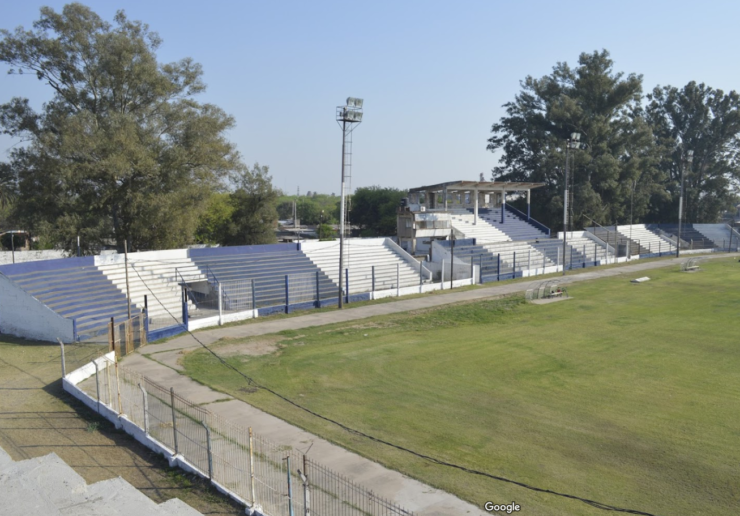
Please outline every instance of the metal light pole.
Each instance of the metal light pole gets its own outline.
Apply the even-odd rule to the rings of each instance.
[[[568,222],[569,180],[569,149],[575,149],[579,147],[580,133],[574,132],[566,142],[566,152],[565,175],[564,201],[563,224],[563,250],[562,254],[563,266],[562,275],[565,275],[566,271],[565,265],[566,259],[566,254]]]
[[[343,308],[344,246],[345,222],[345,212],[346,208],[345,201],[345,185],[347,173],[351,166],[351,153],[351,134],[355,127],[355,124],[359,124],[362,120],[362,115],[363,99],[348,97],[345,106],[337,107],[337,115],[336,119],[342,128],[343,135],[342,152],[341,188],[340,211],[340,233],[338,306],[339,310]],[[348,146],[350,150],[348,154]]]
[[[633,210],[634,194],[636,186],[636,180],[633,180],[631,195],[630,218],[630,235],[629,237],[630,241],[628,249],[628,259],[632,258],[631,257],[632,237],[633,214]]]
[[[682,158],[681,175],[680,195],[679,204],[678,236],[676,246],[676,257],[678,258],[680,254],[681,234],[682,228],[683,204],[684,190],[684,174],[687,162],[690,168],[693,158],[693,150],[688,150],[686,157]]]

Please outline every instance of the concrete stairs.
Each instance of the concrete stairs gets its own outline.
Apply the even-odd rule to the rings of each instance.
[[[498,242],[512,240],[509,236],[492,225],[481,216],[479,216],[476,224],[473,223],[475,219],[473,214],[466,211],[462,212],[454,212],[450,214],[452,226],[455,230],[463,235],[466,239],[471,238],[475,238],[477,243],[480,244],[491,242]]]
[[[14,462],[4,450],[0,449],[0,513],[6,516],[121,516],[127,515],[146,516],[200,516],[200,513],[178,499],[173,499],[158,505],[120,477],[99,482],[90,485],[54,453],[41,457]]]
[[[372,290],[372,267],[375,266],[375,289],[380,290],[396,288],[398,270],[400,287],[419,286],[419,273],[405,260],[392,250],[385,246],[382,239],[374,239],[369,241],[355,240],[345,240],[344,268],[349,269],[349,294],[368,292]],[[338,286],[339,272],[338,264],[339,256],[339,241],[318,242],[303,246],[303,251],[310,260],[318,267]]]

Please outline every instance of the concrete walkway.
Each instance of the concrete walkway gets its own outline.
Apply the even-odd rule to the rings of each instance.
[[[154,380],[161,385],[173,388],[179,395],[202,405],[212,412],[245,426],[251,426],[255,432],[278,444],[289,445],[298,450],[305,450],[311,445],[311,456],[319,462],[378,494],[424,516],[446,516],[452,514],[484,515],[488,513],[452,495],[433,488],[344,449],[223,393],[217,392],[179,373],[183,367],[178,363],[183,351],[201,347],[190,335],[186,334],[162,344],[149,346],[142,350],[152,359],[136,354],[126,358],[122,365]],[[225,337],[240,338],[274,333],[285,330],[337,323],[467,301],[471,301],[521,292],[539,285],[544,279],[537,277],[531,281],[495,283],[478,289],[431,295],[381,304],[358,307],[347,306],[344,310],[319,313],[308,313],[298,316],[230,327],[199,331],[195,334],[203,344],[209,345]],[[618,276],[642,276],[644,272],[659,268],[677,267],[689,258],[682,257],[643,262],[638,261],[609,268],[595,268],[573,271],[558,277],[559,283],[565,285],[594,279]],[[706,259],[736,259],[738,255],[719,254],[707,255]]]

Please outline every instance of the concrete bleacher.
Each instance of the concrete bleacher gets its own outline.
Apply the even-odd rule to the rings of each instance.
[[[681,231],[682,248],[691,249],[713,249],[717,247],[713,241],[694,228],[692,224],[682,224]],[[648,224],[647,228],[659,234],[662,233],[667,236],[675,243],[678,235],[678,224]]]
[[[465,239],[475,238],[478,243],[489,242],[507,241],[512,239],[508,235],[495,227],[479,215],[476,225],[474,222],[474,215],[466,210],[453,211],[450,215],[452,227]]]
[[[125,294],[110,281],[103,272],[96,268],[93,257],[61,259],[4,266],[2,272],[25,291],[62,317],[75,321],[77,333],[82,336],[88,336],[97,329],[104,328],[112,316],[118,320],[125,320],[128,316],[128,306]],[[133,317],[141,312],[133,303],[130,310]]]
[[[483,209],[479,210],[479,217],[498,230],[508,236],[510,240],[532,240],[550,237],[547,233],[536,227],[520,217],[516,214],[508,209],[504,211],[504,223],[501,222],[501,212],[502,208],[496,208],[494,209]]]
[[[650,229],[644,224],[627,225],[617,226],[616,229],[623,237],[631,241],[639,247],[639,255],[675,252],[676,247],[674,242]],[[633,248],[632,256],[636,255]]]
[[[373,267],[375,267],[375,290],[414,286],[420,283],[418,265],[412,263],[413,258],[388,243],[384,237],[374,239],[345,239],[343,268],[348,269],[349,285],[348,293],[352,294],[370,292],[373,288]],[[302,248],[307,257],[329,277],[338,289],[339,271],[339,241],[316,242],[304,242]],[[422,281],[426,282],[431,274],[422,268]]]
[[[706,238],[712,241],[717,248],[725,250],[729,248],[736,249],[738,246],[738,236],[737,232],[732,231],[728,225],[724,224],[692,224],[693,228]]]
[[[275,244],[277,245],[232,247],[191,250],[190,256],[193,262],[210,281],[222,284],[226,309],[231,303],[243,305],[245,297],[251,302],[251,283],[254,279],[256,308],[284,305],[286,300],[286,274],[295,281],[304,281],[310,294],[315,294],[315,275],[319,273],[319,291],[322,299],[336,297],[337,288],[329,277],[293,244]]]
[[[197,516],[201,514],[179,499],[173,498],[161,504],[156,503],[120,477],[102,481],[88,485],[85,480],[55,454],[15,462],[5,451],[0,448],[0,499],[2,503],[0,513],[29,516],[95,515],[104,516],[118,516],[124,514],[134,514],[138,516]]]

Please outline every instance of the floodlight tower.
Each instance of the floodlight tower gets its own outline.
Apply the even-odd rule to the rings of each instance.
[[[568,188],[569,184],[569,150],[580,148],[580,140],[581,134],[577,132],[572,132],[566,143],[565,183],[564,196],[563,234],[563,252],[562,259],[563,267],[562,274],[565,275],[566,271],[565,265],[566,261],[567,229],[568,231],[568,210],[569,192]]]
[[[343,134],[342,151],[342,161],[340,207],[340,230],[339,271],[338,306],[339,310],[343,308],[344,273],[344,248],[346,201],[346,179],[351,176],[352,137],[352,133],[355,128],[362,120],[363,99],[348,97],[346,101],[346,105],[337,107],[336,115],[336,119],[342,129]]]
[[[678,232],[676,250],[676,257],[678,258],[680,254],[681,235],[682,225],[683,206],[684,190],[684,175],[686,164],[690,169],[693,159],[694,150],[688,150],[686,156],[682,158],[680,192],[678,222]]]

